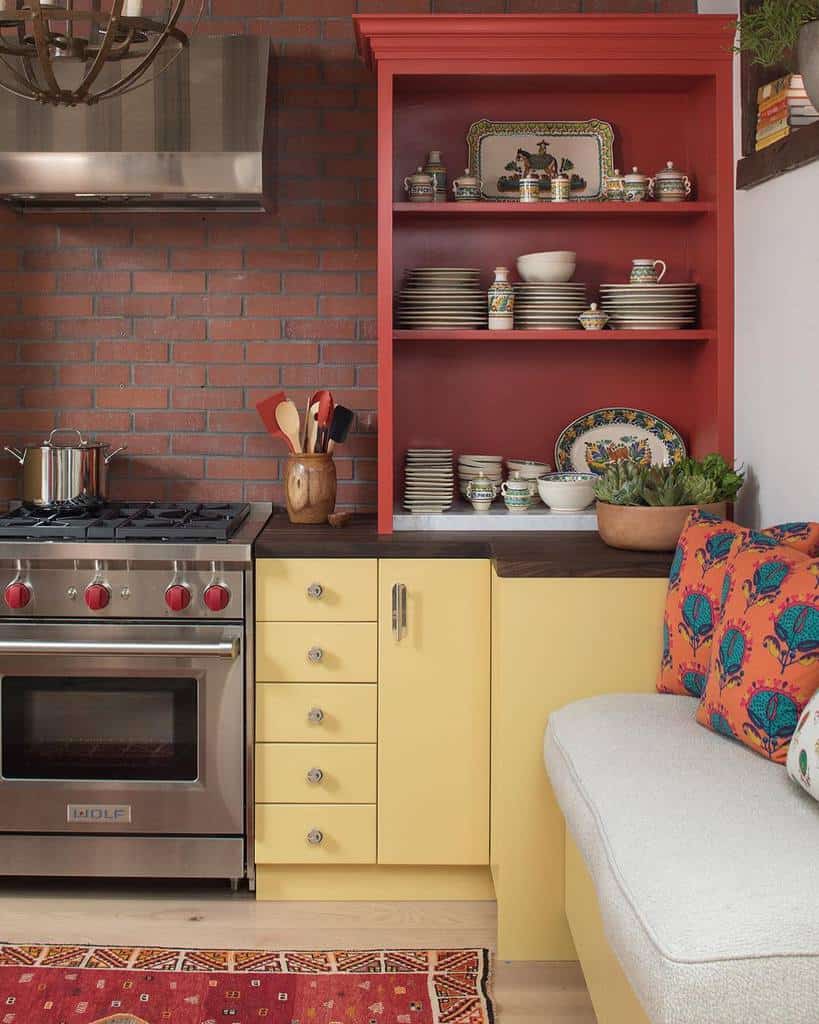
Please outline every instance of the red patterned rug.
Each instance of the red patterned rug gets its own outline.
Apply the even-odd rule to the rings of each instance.
[[[480,949],[420,951],[395,950],[307,952],[248,950],[185,950],[161,948],[25,945],[0,944],[0,1024],[207,1024],[493,1024],[493,1012],[488,993],[489,953]]]

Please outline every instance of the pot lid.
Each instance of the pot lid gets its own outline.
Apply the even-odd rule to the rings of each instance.
[[[102,442],[90,441],[83,437],[82,432],[74,428],[54,428],[47,439],[43,441],[41,445],[28,447],[68,448],[97,449],[106,449],[110,447],[110,443]],[[75,443],[56,441],[55,435],[65,434],[73,435]]]
[[[685,173],[675,167],[673,161],[667,161],[665,168],[662,169],[655,174],[655,179],[668,180],[678,180],[685,177]]]
[[[632,169],[631,173],[625,175],[623,179],[627,182],[643,182],[648,180],[647,176],[641,173],[635,165]]]

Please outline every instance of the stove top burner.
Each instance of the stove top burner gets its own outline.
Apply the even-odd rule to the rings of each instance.
[[[63,539],[94,540],[202,540],[223,541],[231,537],[250,513],[250,505],[238,503],[207,503],[113,502],[95,506],[69,505],[58,508],[30,508],[22,506],[0,516],[0,539],[53,540]]]

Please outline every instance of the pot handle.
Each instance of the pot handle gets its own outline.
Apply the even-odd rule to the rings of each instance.
[[[76,435],[80,446],[84,446],[86,443],[81,432],[75,428],[55,428],[49,435],[47,443],[48,444],[54,447],[65,447],[65,445],[55,445],[52,440],[55,434],[66,433],[71,433]]]
[[[4,446],[3,450],[11,455],[16,458],[20,465],[23,466],[25,461],[25,455],[17,450],[7,446]]]
[[[115,455],[127,449],[127,444],[123,444],[123,445],[115,449],[106,456],[104,457],[104,461],[105,465],[108,465]]]

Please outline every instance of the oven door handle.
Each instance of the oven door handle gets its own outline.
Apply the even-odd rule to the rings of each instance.
[[[186,657],[216,657],[236,659],[241,651],[239,637],[216,642],[174,641],[122,642],[88,641],[0,640],[0,654],[40,655],[44,654],[89,655],[132,655]]]

